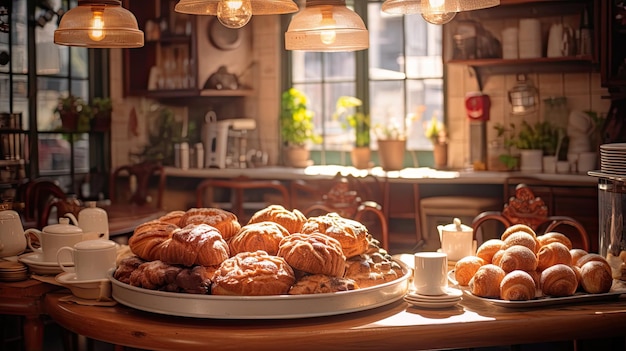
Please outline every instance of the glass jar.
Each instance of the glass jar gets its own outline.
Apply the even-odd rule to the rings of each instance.
[[[613,178],[606,178],[600,177],[598,183],[599,219],[599,253],[606,258],[612,268],[614,279],[626,280],[626,270],[624,261],[626,258],[626,238],[624,216],[624,210],[626,207],[626,184],[623,179]]]

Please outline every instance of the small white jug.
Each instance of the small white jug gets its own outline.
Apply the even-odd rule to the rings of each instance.
[[[78,219],[71,213],[66,213],[64,216],[69,218],[73,224],[81,228],[84,234],[84,240],[102,239],[109,240],[109,234],[108,217],[107,213],[104,209],[96,207],[96,201],[90,201],[85,203],[88,205],[78,213]]]
[[[462,224],[459,218],[454,218],[453,223],[451,224],[437,226],[441,243],[442,252],[446,253],[449,261],[457,261],[464,257],[474,255],[476,243],[473,239],[473,230],[471,227]]]
[[[0,211],[0,257],[6,257],[17,256],[25,251],[27,244],[21,219],[18,213],[12,210]]]

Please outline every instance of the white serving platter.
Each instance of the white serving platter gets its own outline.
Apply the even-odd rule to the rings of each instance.
[[[356,290],[333,293],[298,295],[244,296],[229,296],[203,295],[165,292],[145,289],[128,285],[117,280],[112,276],[113,272],[108,273],[112,284],[112,297],[121,304],[144,311],[177,316],[203,318],[228,319],[285,319],[304,318],[335,315],[371,309],[389,304],[403,298],[408,289],[408,282],[412,271],[401,262],[405,274],[396,280],[375,286]]]

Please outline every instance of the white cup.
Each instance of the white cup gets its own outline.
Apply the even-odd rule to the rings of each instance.
[[[57,261],[60,267],[66,272],[75,273],[77,281],[83,281],[105,279],[108,271],[116,266],[116,242],[109,240],[98,239],[94,240],[88,240],[79,242],[72,247],[65,246],[60,248],[57,253]],[[74,267],[68,267],[64,266],[61,256],[66,251],[71,254],[71,260],[74,264]]]
[[[416,293],[423,295],[441,295],[446,293],[447,285],[447,256],[445,253],[435,252],[419,252],[414,254],[415,263],[414,272],[413,283]]]
[[[83,240],[83,235],[82,231],[71,233],[54,233],[46,231],[46,228],[42,231],[32,228],[25,230],[25,233],[28,247],[34,252],[40,254],[42,258],[42,262],[57,262],[57,251],[62,247],[67,246],[71,246]],[[30,234],[34,235],[39,239],[40,247],[33,247],[31,240]],[[63,261],[67,263],[67,260]]]

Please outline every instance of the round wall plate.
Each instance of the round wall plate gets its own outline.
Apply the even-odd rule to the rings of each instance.
[[[237,48],[240,46],[242,39],[241,31],[237,29],[228,28],[222,25],[216,17],[212,18],[208,25],[208,35],[209,39],[213,45],[217,48],[221,50],[232,50]]]

